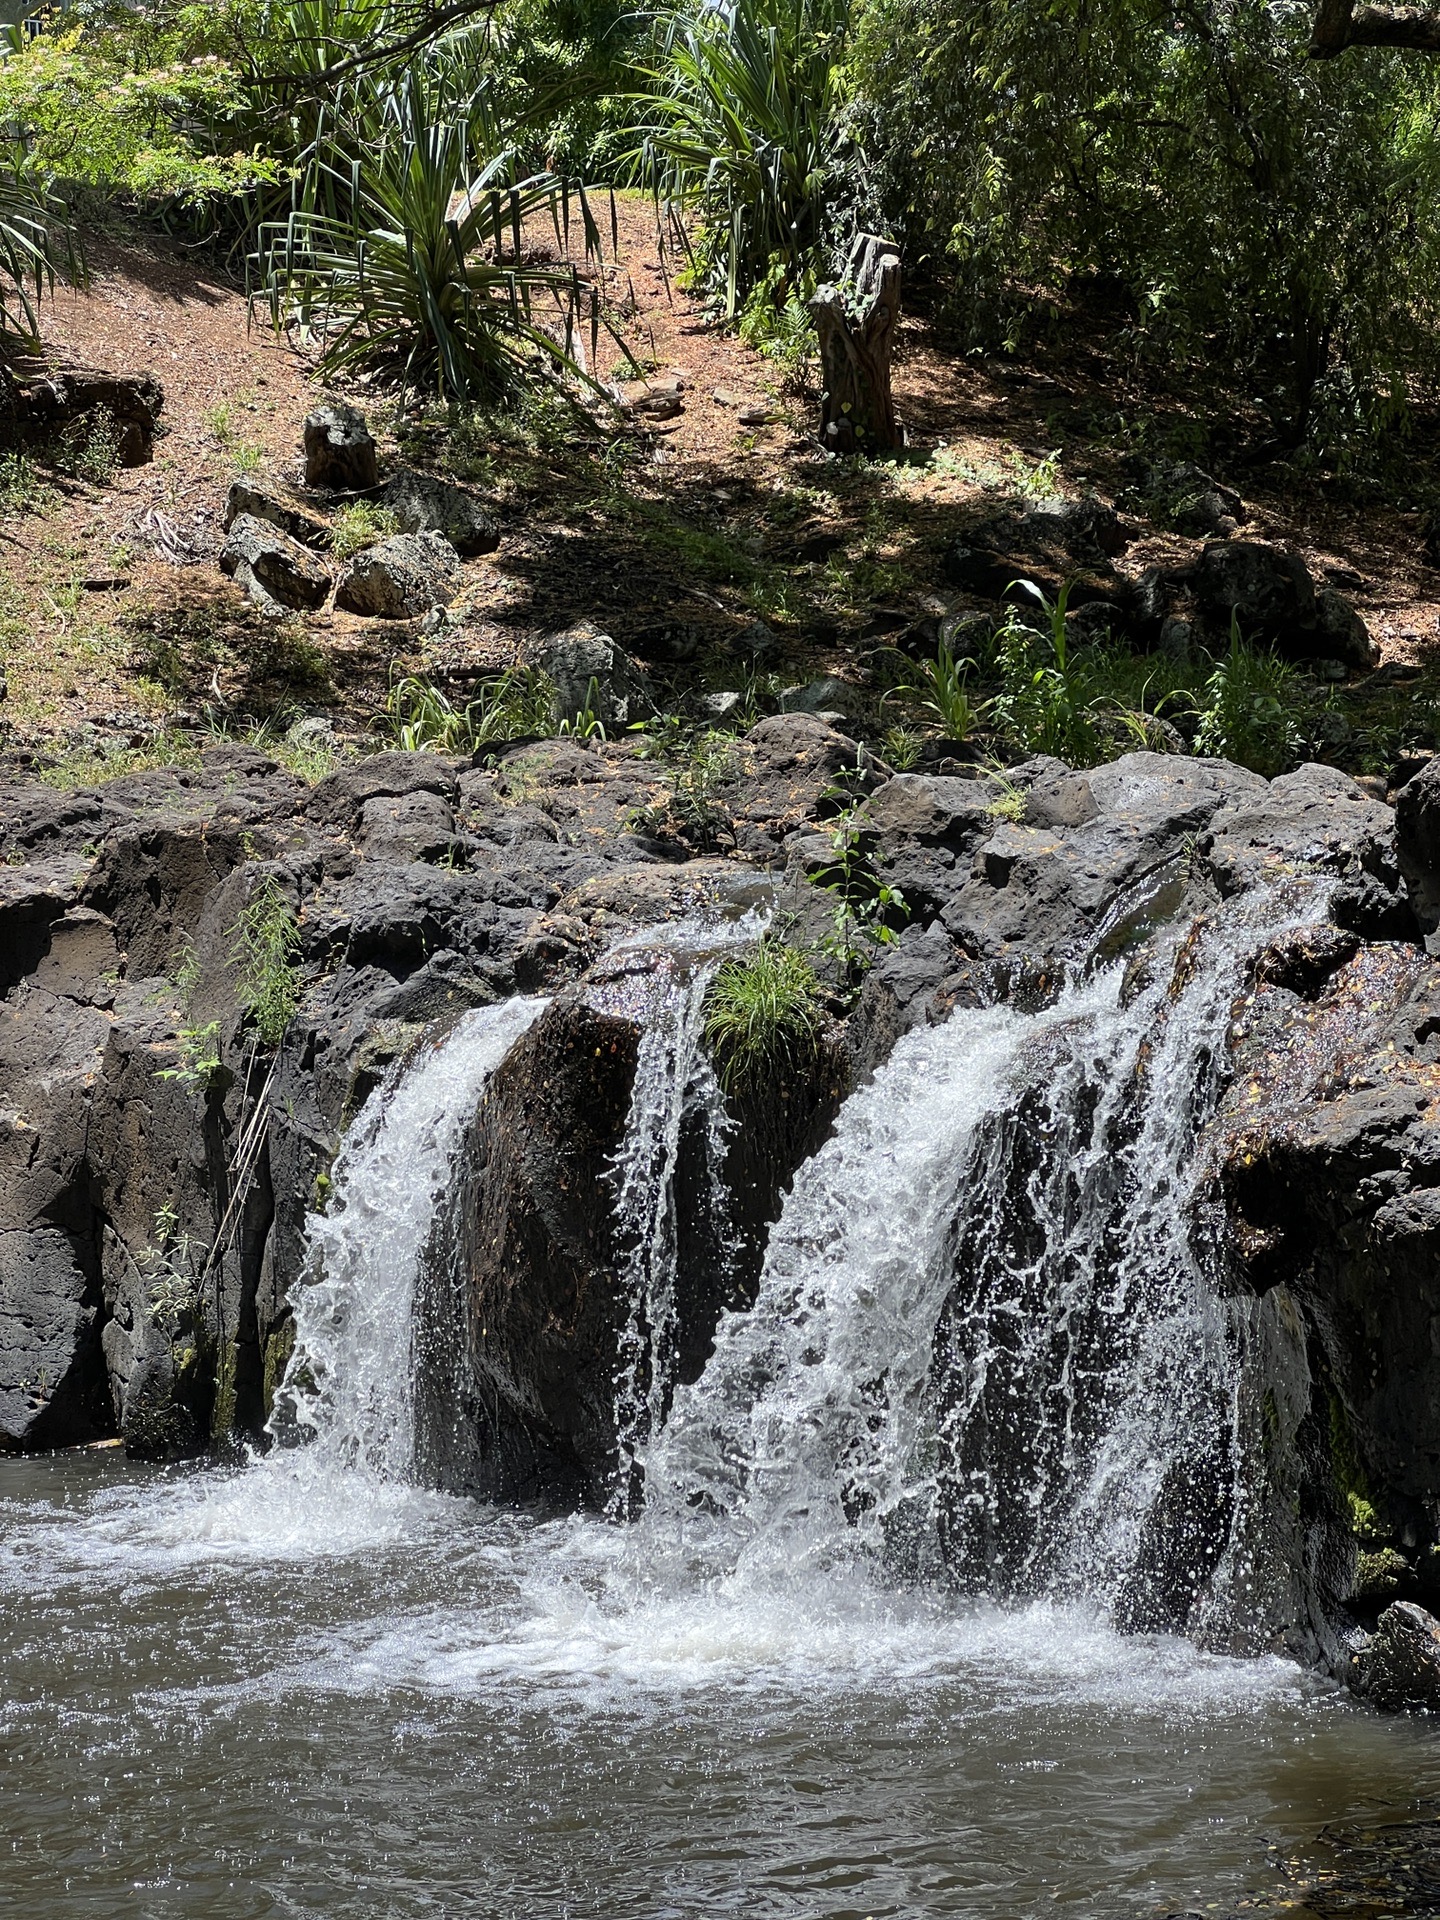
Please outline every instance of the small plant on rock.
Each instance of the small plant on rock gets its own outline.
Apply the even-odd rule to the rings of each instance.
[[[251,889],[250,898],[229,934],[232,958],[240,968],[240,997],[261,1044],[269,1048],[279,1046],[300,1002],[301,988],[298,961],[302,942],[293,910],[279,877],[273,873],[262,876]]]
[[[862,802],[856,799],[843,808],[827,828],[830,858],[808,874],[811,884],[836,896],[831,932],[820,941],[820,950],[836,963],[847,982],[852,982],[872,965],[877,949],[893,944],[911,911],[901,890],[885,881],[877,870],[865,844],[864,833],[857,816]]]
[[[175,1067],[158,1070],[155,1077],[163,1081],[175,1081],[191,1092],[207,1092],[220,1070],[220,1024],[217,1019],[201,1025],[182,1026],[177,1034],[181,1060]]]
[[[705,1035],[722,1087],[729,1093],[749,1091],[777,1072],[801,1071],[815,1056],[822,1019],[818,983],[812,965],[803,953],[769,934],[750,953],[723,961],[712,982],[705,1003]]]
[[[420,676],[406,676],[394,685],[387,700],[386,713],[401,749],[468,755],[510,740],[550,734],[552,691],[548,677],[534,668],[514,667],[482,685],[476,696],[462,707],[453,703],[444,691]]]

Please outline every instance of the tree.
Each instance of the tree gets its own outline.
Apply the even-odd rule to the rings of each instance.
[[[1378,46],[1440,52],[1440,15],[1415,7],[1384,8],[1367,5],[1357,7],[1357,0],[1322,0],[1315,13],[1309,52],[1313,58],[1330,59],[1353,46]]]

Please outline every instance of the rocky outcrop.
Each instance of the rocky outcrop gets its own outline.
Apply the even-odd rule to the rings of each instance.
[[[617,954],[559,997],[517,1045],[490,1082],[471,1131],[454,1191],[429,1246],[422,1331],[421,1460],[426,1477],[442,1487],[507,1501],[601,1506],[617,1494],[617,1389],[635,1306],[623,1267],[635,1230],[620,1211],[621,1165],[643,1035],[686,957],[665,949]],[[785,1070],[732,1100],[727,1144],[717,1166],[708,1156],[710,1134],[698,1107],[684,1110],[672,1178],[676,1232],[674,1324],[663,1340],[672,1363],[665,1390],[700,1376],[721,1310],[753,1300],[766,1233],[796,1167],[823,1139],[844,1090],[844,1061],[828,1047],[800,1070]]]
[[[1400,1602],[1390,1606],[1381,1615],[1374,1633],[1357,1659],[1356,1688],[1386,1710],[1440,1710],[1440,1621],[1414,1603]]]
[[[546,673],[554,688],[555,721],[572,722],[587,711],[605,725],[626,725],[651,707],[644,670],[593,623],[587,621],[547,636],[533,649],[533,661]]]
[[[1378,664],[1379,651],[1360,616],[1340,594],[1328,588],[1320,593],[1301,556],[1281,546],[1251,540],[1221,539],[1205,545],[1193,573],[1193,590],[1202,609],[1220,626],[1228,625],[1232,614],[1249,640],[1265,640],[1293,658],[1335,658],[1364,671]]]
[[[311,548],[322,549],[329,546],[331,535],[327,524],[301,507],[243,479],[235,479],[228,490],[222,522],[227,533],[242,516],[269,523],[291,539]]]

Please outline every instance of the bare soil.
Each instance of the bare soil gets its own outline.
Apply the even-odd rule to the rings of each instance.
[[[1199,415],[1199,403],[1145,381],[1100,347],[1025,366],[962,355],[931,320],[909,315],[901,328],[895,388],[912,444],[908,460],[866,468],[825,460],[811,437],[815,398],[789,384],[781,367],[708,319],[660,255],[649,202],[620,195],[617,246],[606,267],[610,316],[647,378],[603,334],[597,371],[630,402],[678,377],[682,409],[670,419],[632,412],[620,432],[576,414],[481,422],[464,432],[403,413],[383,394],[347,393],[368,412],[386,457],[433,465],[479,484],[502,510],[500,552],[470,563],[452,622],[428,638],[413,624],[362,620],[336,611],[269,629],[216,568],[225,493],[235,475],[298,483],[302,419],[321,394],[309,359],[250,312],[242,291],[214,266],[155,241],[92,241],[88,286],[59,288],[43,313],[46,341],[60,353],[106,367],[153,370],[165,386],[164,430],[151,465],[117,473],[107,486],[63,481],[0,515],[0,656],[10,751],[43,755],[139,746],[157,728],[191,723],[240,727],[270,715],[327,712],[342,732],[369,732],[395,674],[419,670],[460,687],[515,660],[535,634],[590,617],[627,647],[704,686],[734,683],[737,637],[762,618],[776,637],[769,664],[778,682],[831,673],[866,686],[879,651],[966,600],[944,582],[943,555],[966,525],[1014,488],[1120,493],[1134,464],[1137,422]],[[1419,515],[1351,501],[1281,469],[1221,474],[1241,486],[1253,513],[1248,531],[1295,545],[1316,573],[1343,584],[1381,642],[1387,703],[1434,695],[1440,577],[1422,561]],[[1198,544],[1136,523],[1125,568],[1184,560]],[[196,565],[176,566],[155,544],[157,511],[199,552]]]

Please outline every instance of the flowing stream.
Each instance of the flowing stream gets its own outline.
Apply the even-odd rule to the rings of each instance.
[[[646,1498],[633,1522],[502,1513],[412,1486],[412,1306],[421,1251],[484,1082],[544,1003],[524,1000],[470,1015],[377,1092],[335,1164],[333,1205],[311,1228],[312,1265],[276,1429],[288,1443],[240,1467],[144,1468],[105,1451],[0,1463],[0,1891],[17,1911],[100,1916],[671,1917],[1150,1916],[1231,1906],[1327,1823],[1440,1795],[1440,1754],[1424,1725],[1381,1721],[1291,1662],[1202,1651],[1243,1585],[1243,1459],[1235,1334],[1219,1304],[1191,1194],[1193,1141],[1217,1094],[1231,1000],[1246,955],[1314,903],[1300,895],[1232,909],[1130,978],[1118,963],[1079,975],[1048,1010],[976,1009],[906,1036],[799,1176],[771,1237],[757,1304],[722,1321],[710,1365],[672,1400],[659,1391],[676,1252],[671,1189],[682,1114],[719,1114],[698,1039],[703,967],[660,997],[616,1183],[630,1231],[631,1343],[617,1382],[623,1435]],[[1196,1538],[1166,1520],[1167,1473],[1189,1450],[1230,1490]],[[1179,1590],[1193,1636],[1116,1626],[1156,1627]],[[1145,1584],[1159,1541],[1184,1578]]]

